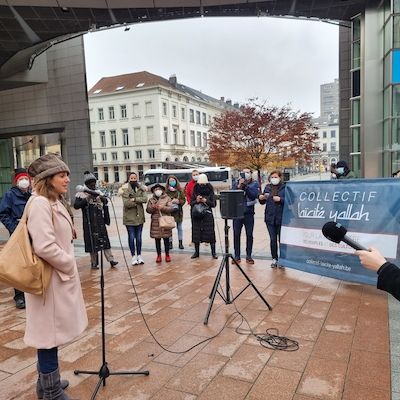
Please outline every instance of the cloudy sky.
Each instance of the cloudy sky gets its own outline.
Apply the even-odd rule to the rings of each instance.
[[[179,82],[190,86],[216,98],[224,97],[240,103],[255,97],[267,100],[270,104],[279,105],[291,104],[293,108],[319,115],[319,88],[320,84],[329,82],[338,77],[338,29],[335,25],[319,22],[270,18],[208,18],[148,23],[133,25],[129,31],[119,28],[85,35],[85,47],[88,87],[92,87],[101,77],[110,76],[145,70],[166,78],[175,73]]]

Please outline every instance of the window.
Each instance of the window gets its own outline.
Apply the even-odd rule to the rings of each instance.
[[[147,135],[147,143],[149,144],[153,144],[155,142],[154,131],[154,127],[152,126],[148,126],[146,127]]]
[[[327,144],[325,143],[324,142],[322,151],[325,152],[327,151]]]
[[[109,108],[108,106],[109,114],[109,118],[110,120],[114,120],[115,118],[114,106],[110,106]]]
[[[93,153],[92,157],[93,155],[93,161],[96,161],[97,159],[96,153]]]
[[[141,144],[141,136],[140,127],[136,127],[135,129],[134,127],[134,144]]]
[[[123,143],[124,146],[129,146],[129,138],[128,129],[122,129]]]
[[[111,153],[112,159],[113,161],[117,161],[118,159],[118,154],[117,152],[113,152]]]
[[[167,104],[168,103],[164,102],[162,104],[162,114],[163,116],[167,116]]]
[[[154,159],[155,157],[155,150],[148,150],[148,154],[150,159]]]
[[[197,134],[197,147],[201,147],[201,140],[202,136],[201,132],[198,131]]]
[[[140,165],[140,163],[137,167],[139,175],[139,178],[140,180],[143,179],[143,165]]]
[[[107,161],[107,153],[101,153],[101,157],[102,161]]]
[[[164,143],[168,144],[168,127],[164,127],[163,129],[164,137]]]
[[[181,110],[181,119],[184,121],[186,118],[186,111],[184,107],[182,107]]]
[[[179,128],[175,127],[173,129],[173,144],[176,144],[174,145],[178,144],[178,129]]]
[[[110,130],[111,144],[111,146],[115,147],[117,144],[116,131],[114,130]]]
[[[109,181],[108,168],[109,167],[104,167],[104,181],[107,182]]]
[[[148,116],[152,116],[153,114],[152,102],[150,100],[149,102],[145,102],[145,110],[146,114],[144,115]]]
[[[325,131],[323,131],[323,138],[327,138],[327,132]]]
[[[182,130],[182,142],[185,147],[187,143],[186,133],[186,130]]]
[[[200,119],[200,115],[201,115],[200,111],[196,111],[196,124],[200,124],[201,123]]]
[[[334,143],[330,143],[330,151],[332,152],[336,152],[336,142],[332,142]]]
[[[119,170],[118,166],[115,166],[114,169],[114,180],[115,182],[119,182]]]
[[[131,166],[127,166],[125,167],[126,173],[126,180],[129,180],[129,177],[131,173]]]
[[[208,141],[207,134],[206,132],[203,132],[203,147],[206,148],[207,148]]]
[[[136,154],[136,159],[142,159],[142,152],[143,151],[139,150],[135,152]]]
[[[132,104],[133,114],[133,118],[140,118],[140,114],[139,103],[134,103]]]
[[[97,181],[98,179],[98,167],[93,167],[93,173],[96,178]]]
[[[105,131],[101,131],[99,132],[100,136],[100,143],[101,147],[106,147],[106,140]]]
[[[176,105],[172,105],[172,116],[173,118],[177,118],[177,107]]]
[[[98,108],[98,119],[100,120],[104,120],[104,112],[103,108]]]
[[[130,155],[129,151],[124,151],[123,154],[124,160],[128,160],[130,159]]]
[[[121,118],[127,118],[127,110],[126,105],[122,105],[120,106],[121,114]]]
[[[331,138],[336,138],[336,131],[335,130],[331,130],[330,134]]]
[[[188,110],[190,111],[190,123],[194,123],[194,110],[192,109]]]
[[[207,114],[203,112],[202,115],[202,123],[205,127],[207,124]]]
[[[193,147],[195,147],[195,131],[191,130],[190,133],[190,145]]]

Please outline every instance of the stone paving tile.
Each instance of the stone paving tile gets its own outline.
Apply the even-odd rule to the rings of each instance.
[[[341,399],[346,375],[347,363],[345,362],[323,359],[311,357],[308,363],[298,388],[296,392],[299,394],[317,398],[322,400],[337,400]]]
[[[332,359],[330,360],[344,361],[348,362],[349,360],[353,337],[352,335],[339,333],[335,332],[326,331],[322,331],[314,347],[313,352],[313,357]]]
[[[152,395],[152,400],[196,400],[197,396],[189,394],[183,392],[179,392],[174,390],[162,388],[161,390],[157,392],[153,397]]]
[[[251,388],[251,384],[246,382],[221,376],[217,376],[210,384],[202,393],[197,399],[200,400],[241,400],[245,399],[247,394]]]
[[[346,382],[344,390],[342,400],[391,400],[391,395],[390,390],[382,390],[374,388],[368,387],[364,387],[355,383],[351,382]]]
[[[307,340],[312,341],[316,341],[320,333],[323,324],[323,320],[321,319],[299,316],[294,320],[287,333],[288,336],[295,338]]]

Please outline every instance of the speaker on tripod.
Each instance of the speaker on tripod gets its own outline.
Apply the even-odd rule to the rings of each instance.
[[[228,219],[239,219],[244,217],[244,207],[245,195],[243,190],[228,190],[220,192],[220,208],[221,216],[225,221],[224,227],[225,239],[225,251],[215,280],[209,297],[210,301],[206,315],[204,320],[204,324],[207,324],[217,292],[226,304],[230,304],[246,290],[250,285],[268,308],[270,311],[272,308],[252,282],[248,276],[237,262],[229,251],[229,232]],[[235,297],[231,298],[230,279],[230,268],[229,261],[231,258],[233,265],[237,267],[248,283]],[[224,269],[225,271],[225,292],[219,291],[220,282]]]

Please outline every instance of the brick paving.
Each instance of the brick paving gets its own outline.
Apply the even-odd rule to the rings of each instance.
[[[114,270],[105,265],[105,300],[107,360],[111,371],[149,369],[150,376],[110,376],[105,387],[100,389],[96,399],[215,400],[309,400],[313,399],[332,400],[386,400],[399,398],[391,391],[399,386],[393,379],[399,376],[399,343],[394,336],[400,326],[389,326],[388,295],[370,286],[354,284],[290,269],[276,270],[269,268],[270,258],[266,229],[262,217],[262,208],[258,205],[255,228],[255,265],[241,264],[253,282],[273,308],[270,312],[250,287],[232,305],[226,305],[217,295],[208,324],[203,324],[208,304],[208,299],[221,259],[213,260],[207,247],[203,245],[201,257],[192,261],[189,256],[193,249],[187,246],[190,239],[190,221],[185,217],[185,250],[177,250],[176,231],[171,263],[155,264],[154,242],[148,237],[149,220],[143,229],[145,265],[126,268],[122,251],[118,246],[117,230],[114,220],[109,232],[119,266]],[[60,348],[61,374],[71,382],[67,393],[71,398],[84,400],[89,399],[98,381],[98,376],[74,375],[74,369],[97,370],[101,363],[101,336],[99,271],[91,271],[89,257],[83,253],[82,241],[78,239],[76,245],[78,265],[89,318],[89,327],[77,341]],[[35,350],[25,346],[23,342],[25,311],[15,309],[11,289],[0,285],[0,400],[35,399],[36,365]],[[293,353],[265,349],[252,335],[240,335],[234,331],[240,323],[240,317],[227,321],[237,309],[241,311],[255,332],[264,332],[269,328],[277,328],[280,333],[298,341],[301,348]],[[223,326],[228,324],[216,338],[182,354],[168,352],[156,343],[143,322],[131,282],[131,276],[136,288],[144,316],[155,337],[166,349],[179,352],[219,332]],[[246,282],[234,266],[231,270],[232,293],[238,293]],[[115,209],[124,248],[127,244],[126,231],[122,225],[120,199],[114,198]],[[223,242],[223,221],[217,218],[217,234]],[[389,333],[397,347],[397,353],[391,355]],[[81,234],[81,215],[76,212],[76,224]],[[5,230],[0,230],[0,238],[6,238]],[[125,256],[129,264],[130,254],[125,250]],[[397,370],[390,366],[397,361]]]

